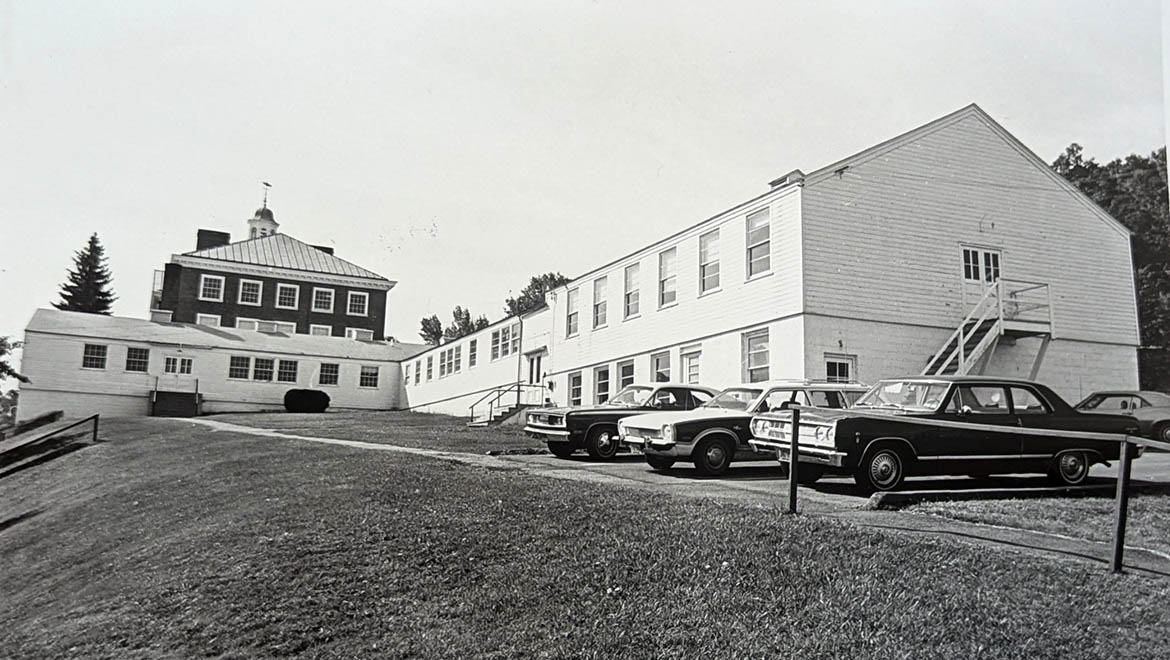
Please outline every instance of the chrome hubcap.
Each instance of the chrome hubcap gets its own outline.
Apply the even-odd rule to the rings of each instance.
[[[613,443],[613,436],[608,432],[602,432],[598,435],[597,444],[599,451],[604,453],[611,450]]]
[[[1082,477],[1087,465],[1079,453],[1068,453],[1061,456],[1059,463],[1059,468],[1061,473],[1067,480],[1076,481]]]
[[[709,464],[715,466],[721,465],[725,458],[725,452],[722,446],[715,444],[707,448],[706,456]]]
[[[897,480],[900,473],[901,466],[897,456],[889,452],[881,452],[872,459],[870,466],[870,476],[871,480],[874,484],[882,487],[891,485]]]

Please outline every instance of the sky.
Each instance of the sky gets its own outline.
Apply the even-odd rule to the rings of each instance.
[[[1157,1],[915,2],[461,2],[347,3],[336,11],[304,2],[0,2],[0,336],[20,337],[34,310],[55,301],[75,251],[96,231],[108,252],[119,316],[147,317],[151,277],[174,254],[192,250],[199,227],[227,231],[239,240],[262,197],[261,180],[273,184],[268,199],[283,232],[309,243],[332,245],[337,255],[398,282],[388,296],[387,333],[403,341],[418,341],[419,318],[436,313],[446,324],[456,304],[495,320],[533,274],[554,271],[575,276],[768,190],[767,182],[795,168],[810,171],[974,102],[1049,163],[1074,141],[1099,162],[1165,145],[1163,26],[1170,25]]]

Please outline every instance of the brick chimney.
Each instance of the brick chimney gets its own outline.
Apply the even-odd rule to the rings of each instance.
[[[230,234],[226,232],[222,232],[213,230],[199,229],[197,232],[197,251],[229,244],[230,242]]]

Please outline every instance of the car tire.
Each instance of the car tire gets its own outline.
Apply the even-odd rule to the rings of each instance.
[[[548,448],[551,453],[558,458],[569,459],[574,452],[574,448],[566,443],[549,443]]]
[[[1162,422],[1153,429],[1152,435],[1153,439],[1163,442],[1170,443],[1170,422]]]
[[[615,429],[611,427],[600,426],[593,429],[589,432],[586,442],[586,450],[591,458],[599,460],[608,460],[613,458],[617,453],[620,443]]]
[[[1087,452],[1081,451],[1070,451],[1059,454],[1049,469],[1048,475],[1051,481],[1061,486],[1077,486],[1083,484],[1087,479],[1091,463]]]
[[[895,447],[888,445],[881,445],[868,451],[858,466],[854,474],[855,483],[866,492],[897,490],[902,484],[905,476],[906,459]]]
[[[652,469],[659,471],[664,471],[670,469],[677,460],[671,457],[647,455],[645,457],[646,461]]]
[[[716,437],[703,440],[694,448],[693,461],[699,473],[708,476],[717,476],[726,472],[730,465],[734,455],[734,447],[728,439],[721,437]]]

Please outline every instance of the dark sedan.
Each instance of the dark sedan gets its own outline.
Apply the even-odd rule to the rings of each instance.
[[[880,381],[848,411],[812,410],[801,412],[799,457],[802,476],[814,478],[827,471],[849,473],[864,490],[892,490],[899,487],[906,475],[980,475],[1012,473],[1046,473],[1054,482],[1071,486],[1083,483],[1092,464],[1118,459],[1121,435],[1138,433],[1137,423],[1124,417],[1078,412],[1045,385],[1023,380],[964,376],[956,377],[921,377]],[[759,415],[752,421],[752,446],[762,451],[774,451],[786,462],[791,446],[791,412]]]
[[[1142,434],[1152,439],[1170,443],[1170,395],[1151,391],[1104,391],[1093,393],[1077,405],[1075,409],[1086,412],[1129,416],[1137,423]]]
[[[525,431],[531,436],[543,439],[552,453],[561,458],[567,458],[577,449],[585,449],[591,458],[604,460],[614,458],[621,444],[617,434],[617,422],[628,416],[658,411],[678,411],[695,409],[710,400],[716,394],[714,389],[688,384],[655,383],[646,385],[634,384],[627,386],[606,402],[592,407],[546,408],[532,410],[527,413]]]

